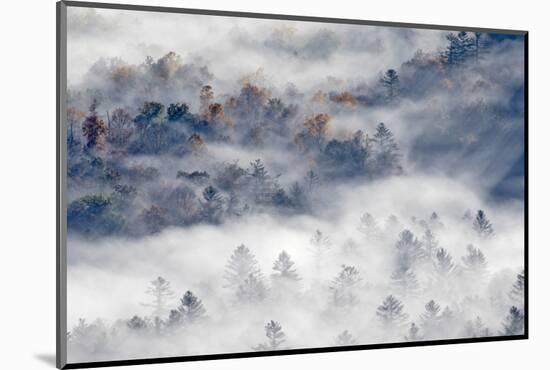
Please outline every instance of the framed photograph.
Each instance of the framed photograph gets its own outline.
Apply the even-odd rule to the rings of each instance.
[[[140,6],[66,1],[57,3],[57,198],[57,367],[73,368],[325,352],[522,339],[528,338],[527,191],[527,76],[528,37],[525,31]]]

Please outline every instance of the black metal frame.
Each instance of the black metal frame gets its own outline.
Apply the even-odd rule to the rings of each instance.
[[[56,261],[56,291],[57,295],[56,324],[56,366],[60,369],[70,369],[181,362],[256,357],[334,352],[435,345],[492,342],[528,339],[529,325],[528,314],[529,298],[528,223],[528,31],[407,23],[374,21],[289,15],[178,8],[74,1],[61,1],[56,3],[57,23],[57,61],[56,65],[57,83],[57,127],[56,160],[57,182],[56,193],[57,199],[56,218],[57,238]],[[370,344],[346,346],[291,349],[274,351],[247,352],[152,358],[76,363],[66,363],[66,335],[67,331],[66,314],[67,303],[66,296],[67,273],[66,268],[66,200],[65,196],[66,182],[66,138],[65,121],[66,103],[64,97],[67,85],[67,72],[66,68],[67,52],[66,48],[67,44],[66,11],[67,7],[79,7],[154,12],[190,14],[231,17],[283,20],[309,22],[408,28],[455,31],[484,32],[524,36],[524,183],[524,247],[525,293],[524,309],[525,313],[524,335],[420,341]]]

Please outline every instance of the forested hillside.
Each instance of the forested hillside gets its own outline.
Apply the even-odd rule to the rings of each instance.
[[[270,66],[256,65],[243,75],[213,62],[226,55],[189,56],[166,41],[153,49],[162,51],[139,61],[126,61],[114,51],[94,56],[89,68],[68,84],[67,100],[69,311],[69,359],[79,361],[167,356],[523,334],[523,265],[524,87],[522,38],[495,34],[396,29],[384,34],[375,27],[317,25],[315,30],[266,25],[272,32],[263,40],[237,28],[228,33],[235,54],[244,56],[271,59]],[[392,53],[392,63],[357,68],[356,58],[388,54],[401,43],[411,46],[434,43],[434,47],[414,50],[401,60]],[[97,13],[77,14],[91,24],[109,21]],[[80,21],[69,25],[76,41],[84,37]]]

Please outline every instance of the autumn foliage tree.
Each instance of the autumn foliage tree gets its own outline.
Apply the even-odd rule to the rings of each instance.
[[[82,125],[82,130],[83,134],[86,139],[85,147],[90,150],[102,147],[104,143],[104,139],[107,132],[107,128],[104,121],[100,118],[96,110],[98,103],[95,99],[91,105],[89,109],[89,113],[86,117]]]

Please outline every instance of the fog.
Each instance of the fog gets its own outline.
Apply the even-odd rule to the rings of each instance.
[[[411,176],[367,185],[345,186],[331,190],[331,210],[319,217],[299,216],[282,218],[267,214],[256,214],[219,226],[200,226],[167,229],[157,235],[136,240],[106,238],[99,242],[69,238],[68,323],[77,325],[79,318],[88,318],[89,323],[99,316],[107,327],[122,319],[129,319],[134,315],[151,316],[151,309],[142,305],[152,299],[144,292],[152,279],[159,275],[170,281],[177,295],[169,304],[174,309],[184,292],[190,290],[201,299],[207,311],[206,322],[195,328],[190,325],[180,333],[168,336],[129,333],[114,335],[89,353],[76,345],[70,353],[72,360],[79,361],[217,353],[248,352],[264,339],[263,325],[270,320],[279,320],[287,337],[284,349],[337,345],[336,336],[348,329],[360,344],[405,340],[406,326],[402,329],[403,336],[389,335],[378,323],[376,309],[387,295],[395,291],[391,279],[396,251],[397,235],[389,235],[379,242],[369,241],[358,229],[360,216],[366,212],[374,214],[383,230],[387,217],[394,215],[420,238],[422,228],[411,222],[411,217],[426,218],[436,209],[444,226],[436,234],[440,246],[448,249],[459,269],[463,264],[460,257],[467,255],[466,246],[471,243],[483,250],[488,262],[488,276],[475,282],[475,287],[464,284],[466,278],[457,273],[452,288],[425,287],[418,295],[401,298],[410,322],[420,323],[425,304],[432,298],[442,307],[450,307],[459,319],[459,328],[443,326],[437,334],[427,339],[467,337],[463,327],[467,321],[480,317],[493,335],[501,333],[506,304],[514,303],[508,295],[523,264],[524,232],[522,203],[518,202],[501,207],[488,206],[466,187],[446,178]],[[256,257],[269,285],[273,263],[283,249],[290,255],[302,280],[295,296],[280,298],[275,290],[264,302],[253,304],[237,302],[231,290],[224,288],[223,272],[233,249],[242,244],[246,245]],[[351,308],[335,308],[329,287],[343,264],[355,266],[363,279],[355,290],[359,303]],[[483,207],[490,216],[497,235],[489,240],[482,240],[472,231],[470,223],[462,220],[463,210]],[[310,239],[316,230],[321,230],[330,240],[330,248],[322,258],[320,275],[313,266]],[[355,250],[349,251],[344,246],[351,237],[357,244]]]
[[[79,362],[361,344],[523,334],[524,188],[523,42],[520,37],[410,29],[111,10],[68,9],[68,202],[68,362]],[[475,36],[480,43],[473,54]]]

